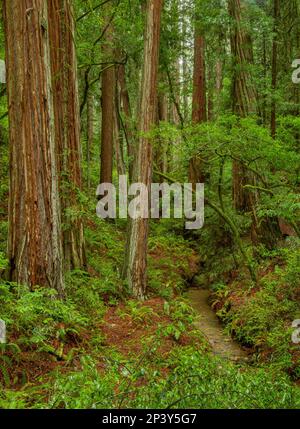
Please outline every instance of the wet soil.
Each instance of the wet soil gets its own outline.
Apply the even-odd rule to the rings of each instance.
[[[249,359],[247,352],[235,341],[228,335],[224,332],[224,328],[216,315],[210,306],[209,301],[210,293],[208,289],[192,288],[187,292],[187,297],[191,305],[197,314],[195,324],[198,329],[205,335],[211,346],[213,353],[223,358],[225,358],[235,362],[247,362]]]

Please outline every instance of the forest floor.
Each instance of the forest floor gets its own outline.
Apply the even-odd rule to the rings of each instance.
[[[300,408],[300,390],[295,384],[299,378],[299,349],[291,344],[289,327],[299,311],[299,282],[294,287],[290,279],[295,278],[294,247],[288,249],[290,262],[286,262],[284,255],[264,258],[260,267],[261,285],[252,287],[244,265],[236,269],[231,247],[218,246],[216,233],[209,234],[210,246],[205,243],[205,231],[203,238],[186,236],[180,224],[161,221],[152,223],[149,242],[148,277],[148,299],[142,303],[130,298],[124,289],[119,273],[123,258],[126,227],[125,221],[107,222],[96,219],[93,214],[94,206],[92,202],[85,220],[89,267],[88,272],[74,271],[66,275],[66,301],[57,300],[54,292],[40,288],[30,291],[25,287],[4,281],[0,282],[0,298],[1,318],[7,322],[9,343],[1,346],[0,361],[0,381],[3,387],[0,393],[0,408],[231,408]],[[4,216],[0,226],[1,235],[6,236],[7,223]]]

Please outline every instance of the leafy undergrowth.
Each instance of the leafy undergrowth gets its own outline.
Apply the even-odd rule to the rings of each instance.
[[[181,236],[177,236],[162,223],[153,224],[149,246],[149,295],[144,303],[139,303],[129,297],[122,287],[120,268],[124,251],[125,225],[87,219],[88,227],[86,231],[89,265],[89,272],[75,271],[69,273],[66,280],[66,299],[62,301],[57,298],[55,291],[38,288],[32,291],[19,285],[3,282],[0,287],[0,317],[7,322],[9,344],[2,345],[0,355],[0,408],[116,408],[136,407],[157,408],[298,408],[300,404],[300,393],[280,367],[268,366],[248,366],[244,364],[232,364],[213,355],[205,338],[193,326],[194,313],[180,293],[188,280],[196,274],[199,262],[197,254]],[[6,265],[3,257],[1,264]]]
[[[214,293],[212,303],[218,315],[225,324],[228,332],[235,336],[241,343],[252,348],[258,361],[267,363],[275,368],[284,370],[295,380],[300,380],[300,350],[299,345],[292,342],[292,322],[300,317],[300,246],[299,239],[290,238],[279,248],[273,252],[260,251],[259,283],[255,286],[243,275],[238,276],[232,281],[213,284]]]
[[[142,304],[130,299],[122,286],[120,275],[120,265],[124,251],[124,225],[117,225],[97,220],[89,220],[86,232],[89,262],[89,272],[73,271],[68,274],[66,280],[66,298],[60,301],[55,291],[43,288],[28,289],[27,287],[4,281],[0,285],[0,318],[6,321],[8,344],[1,345],[0,358],[0,382],[4,389],[1,394],[1,407],[45,406],[49,403],[50,385],[55,384],[56,379],[84,367],[84,361],[92,362],[101,373],[106,373],[106,362],[120,362],[120,377],[122,377],[123,360],[129,359],[128,364],[132,365],[131,360],[144,355],[157,355],[152,364],[169,354],[173,348],[182,345],[191,344],[197,347],[204,342],[192,332],[192,316],[190,308],[184,301],[175,298],[184,285],[184,279],[197,269],[197,259],[193,251],[186,246],[182,240],[177,240],[170,232],[161,241],[154,231],[150,241],[149,272],[149,299]],[[6,259],[1,256],[0,260],[1,268],[5,269]],[[172,264],[172,275],[168,278],[166,268]],[[169,303],[164,297],[173,297]]]
[[[169,302],[161,298],[152,298],[141,304],[132,300],[105,308],[104,317],[96,317],[96,308],[90,308],[85,317],[94,314],[94,322],[87,328],[85,319],[76,317],[76,301],[63,304],[54,299],[47,303],[46,296],[38,295],[30,319],[48,326],[47,344],[50,340],[50,327],[61,318],[64,322],[66,335],[60,335],[55,353],[49,353],[49,349],[39,352],[30,340],[26,347],[20,337],[15,339],[15,344],[7,345],[3,355],[12,363],[2,381],[8,385],[0,394],[0,407],[5,408],[123,408],[131,407],[174,408],[297,408],[300,404],[300,390],[291,385],[287,375],[266,367],[259,368],[233,364],[212,355],[206,342],[199,332],[193,330],[193,311],[183,299],[176,299]],[[17,373],[10,367],[17,367],[19,374],[22,370],[28,376],[16,381]],[[29,309],[26,317],[20,315],[20,307],[15,314],[23,324],[29,316]],[[36,366],[29,369],[28,358],[33,355]],[[40,308],[39,317],[36,308]],[[52,316],[47,315],[51,309]]]

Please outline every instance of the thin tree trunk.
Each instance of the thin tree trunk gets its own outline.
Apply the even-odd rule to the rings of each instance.
[[[196,28],[194,50],[194,64],[193,87],[192,117],[193,123],[203,122],[207,120],[206,89],[205,64],[205,45],[204,36],[197,34],[198,32]]]
[[[127,145],[128,164],[129,178],[132,179],[132,169],[134,152],[133,147],[134,135],[132,123],[132,115],[130,103],[129,93],[127,88],[126,79],[126,74],[125,65],[121,64],[118,68],[118,81],[120,93],[120,103],[122,116],[121,117],[121,121],[122,127],[124,132]]]
[[[123,136],[121,132],[120,121],[120,116],[118,115],[119,109],[119,102],[120,104],[119,96],[119,92],[117,83],[116,81],[115,90],[115,98],[114,121],[114,136],[115,152],[116,164],[119,177],[120,175],[124,175],[126,174],[126,170],[124,161],[123,148]]]
[[[144,48],[144,55],[143,72],[141,92],[140,116],[139,129],[141,136],[138,141],[137,154],[135,161],[133,178],[135,182],[144,183],[150,191],[152,175],[152,147],[150,138],[144,135],[149,132],[155,123],[155,119],[157,95],[157,82],[160,34],[160,23],[162,7],[162,0],[147,0],[146,22],[146,26]],[[147,259],[148,237],[149,219],[139,218],[130,220],[128,239],[126,254],[127,255],[124,268],[124,276],[127,281],[129,289],[136,298],[144,299],[146,293],[147,279],[146,271],[147,269]]]
[[[112,183],[113,162],[114,132],[114,113],[115,105],[114,101],[115,95],[115,70],[114,66],[108,66],[102,73],[102,118],[101,141],[101,160],[100,183]],[[106,32],[106,43],[103,49],[107,61],[112,61],[113,52],[111,44],[112,42],[112,28],[110,24]]]
[[[208,91],[208,100],[207,104],[208,116],[208,120],[211,121],[214,119],[214,87],[212,83],[211,83],[213,79],[213,74],[212,65],[210,65],[208,69],[208,80],[209,84]]]
[[[272,89],[273,95],[271,107],[271,135],[275,140],[276,134],[276,107],[275,92],[277,88],[277,67],[278,45],[278,28],[277,30],[280,7],[280,0],[274,0],[274,13],[273,17],[274,21],[273,33],[274,33],[273,39],[272,56]]]
[[[194,56],[194,64],[193,87],[192,116],[192,122],[195,124],[207,121],[206,85],[205,68],[205,43],[203,35],[199,34],[198,29],[195,27]],[[197,156],[195,156],[190,160],[189,167],[189,182],[194,185],[197,183],[204,183],[205,179],[205,175],[203,167],[203,164]],[[197,28],[197,21],[196,26]]]
[[[48,25],[47,4],[46,0],[4,0],[3,6],[6,40],[7,87],[9,108],[10,136],[10,183],[8,251],[10,263],[10,280],[22,284],[46,286],[54,288],[63,294],[63,279],[60,208],[58,189],[58,172],[55,151],[55,132],[53,124],[53,102],[51,89],[50,58],[48,39]]]
[[[177,59],[174,65],[175,75],[174,77],[175,87],[174,93],[172,98],[174,98],[172,101],[171,108],[171,112],[170,119],[173,124],[178,125],[180,124],[180,111],[179,113],[180,107],[181,92],[180,71],[180,63],[179,59]]]
[[[180,57],[175,61],[174,68],[174,73],[173,80],[170,73],[167,73],[168,80],[169,86],[169,121],[177,127],[181,126],[181,129],[184,125],[184,111],[182,114],[181,107],[181,103],[182,85],[180,79]],[[173,138],[169,140],[168,148],[166,154],[166,158],[165,173],[167,173],[170,167],[176,166],[180,165],[179,152],[177,148],[180,144],[181,140],[180,138]]]
[[[91,150],[93,145],[94,135],[94,99],[93,95],[89,90],[87,98],[87,142],[86,151],[87,173],[87,181],[88,189],[90,189],[91,183],[90,177],[91,157]]]
[[[161,165],[162,169],[161,170],[163,174],[167,174],[168,172],[168,167],[169,161],[168,157],[170,141],[165,139],[162,143],[162,161]],[[168,100],[166,94],[165,93],[162,100],[161,100],[163,107],[162,105],[162,110],[160,116],[160,121],[165,122],[169,121],[168,120]],[[174,109],[174,104],[173,107]]]
[[[83,268],[86,264],[84,237],[82,220],[77,216],[69,215],[70,210],[80,210],[80,205],[78,201],[78,192],[82,187],[80,136],[80,128],[79,105],[77,81],[77,65],[74,38],[74,20],[72,4],[70,0],[50,0],[48,4],[50,49],[51,57],[51,66],[53,85],[56,146],[59,159],[60,183],[62,214],[62,220],[64,225],[63,238],[64,263],[66,270]]]
[[[186,7],[185,2],[181,2],[180,12],[183,17],[181,36],[182,42],[182,77],[183,81],[182,86],[182,95],[183,113],[184,121],[189,120],[189,105],[188,86],[189,78],[190,80],[189,74],[189,70],[188,63],[185,46],[187,37],[187,23],[185,19]]]
[[[158,137],[157,143],[155,147],[154,155],[155,163],[159,171],[163,173],[163,174],[167,173],[167,160],[168,142]],[[167,97],[163,90],[158,91],[157,104],[157,122],[159,127],[161,122],[168,122],[168,106]],[[162,178],[159,179],[162,180]]]
[[[215,70],[215,77],[216,75],[215,82],[216,103],[216,107],[215,110],[219,116],[221,110],[221,95],[223,87],[223,72],[225,63],[224,58],[224,53],[225,49],[224,44],[224,38],[227,36],[222,32],[220,31],[218,38],[219,45],[218,50],[218,56],[216,61]]]

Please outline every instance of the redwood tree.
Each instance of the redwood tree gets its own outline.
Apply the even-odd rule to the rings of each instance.
[[[207,120],[206,92],[205,60],[205,41],[204,36],[200,34],[198,29],[196,27],[195,31],[194,52],[194,62],[193,85],[193,90],[192,113],[192,122],[197,123],[202,122]]]
[[[8,251],[10,263],[10,280],[23,284],[46,286],[57,289],[61,294],[63,291],[63,281],[60,208],[58,189],[58,171],[55,153],[55,131],[53,125],[53,103],[51,86],[47,4],[46,0],[4,0],[3,6],[6,40],[7,87],[9,108],[10,136],[10,183]]]
[[[52,0],[48,2],[49,30],[51,61],[51,66],[53,85],[56,148],[58,156],[58,162],[60,177],[60,186],[63,227],[63,245],[65,269],[83,268],[86,263],[83,230],[83,224],[80,218],[76,213],[80,210],[78,195],[82,185],[80,141],[80,128],[79,105],[77,83],[77,67],[74,37],[74,20],[71,0]]]
[[[113,159],[114,135],[114,126],[115,112],[114,114],[115,105],[114,101],[115,97],[115,68],[113,64],[108,64],[104,69],[102,73],[102,117],[101,140],[101,160],[100,183],[112,183]],[[113,32],[111,24],[109,23],[106,30],[106,42],[103,48],[103,51],[105,55],[106,62],[112,62],[113,51],[111,45]]]
[[[155,123],[156,115],[158,65],[160,34],[160,25],[162,6],[163,0],[147,0],[146,11],[146,24],[144,46],[143,74],[142,79],[140,109],[139,125],[140,137],[138,141],[133,173],[133,181],[145,184],[149,191],[152,177],[152,150],[151,139],[146,135],[151,129]],[[146,291],[147,281],[146,271],[147,267],[147,259],[148,237],[149,219],[140,218],[130,220],[124,275],[127,281],[129,289],[136,298],[144,299]]]
[[[251,61],[251,41],[242,24],[242,12],[240,0],[228,0],[228,4],[229,14],[232,19],[231,42],[231,50],[233,58],[233,83],[232,90],[233,112],[240,117],[246,117],[248,114],[256,112],[256,98],[249,71],[249,65]],[[246,211],[251,209],[255,203],[255,193],[245,190],[244,186],[250,183],[252,180],[249,173],[239,161],[233,160],[233,197],[234,207],[239,211]]]
[[[198,27],[200,21],[196,19],[195,27],[194,50],[194,61],[193,84],[192,116],[192,120],[194,124],[203,122],[207,120],[206,90],[205,61],[205,40],[203,35]],[[189,167],[189,181],[194,184],[197,183],[203,183],[205,180],[205,176],[202,163],[196,155],[190,160]]]
[[[252,82],[249,70],[249,66],[253,61],[253,57],[251,39],[243,27],[242,20],[242,9],[240,0],[228,0],[229,12],[233,20],[233,30],[231,36],[231,48],[233,56],[234,65],[233,86],[233,112],[240,117],[245,117],[252,113],[256,113],[256,94]],[[256,214],[256,207],[259,197],[257,190],[255,190],[257,180],[254,174],[247,169],[237,158],[233,162],[233,199],[235,208],[241,212],[251,212],[253,221],[251,231],[251,237],[254,242],[261,240],[271,249],[278,237],[278,223],[276,219],[270,219],[266,217],[258,221]],[[244,186],[251,185],[253,189],[249,191]]]

